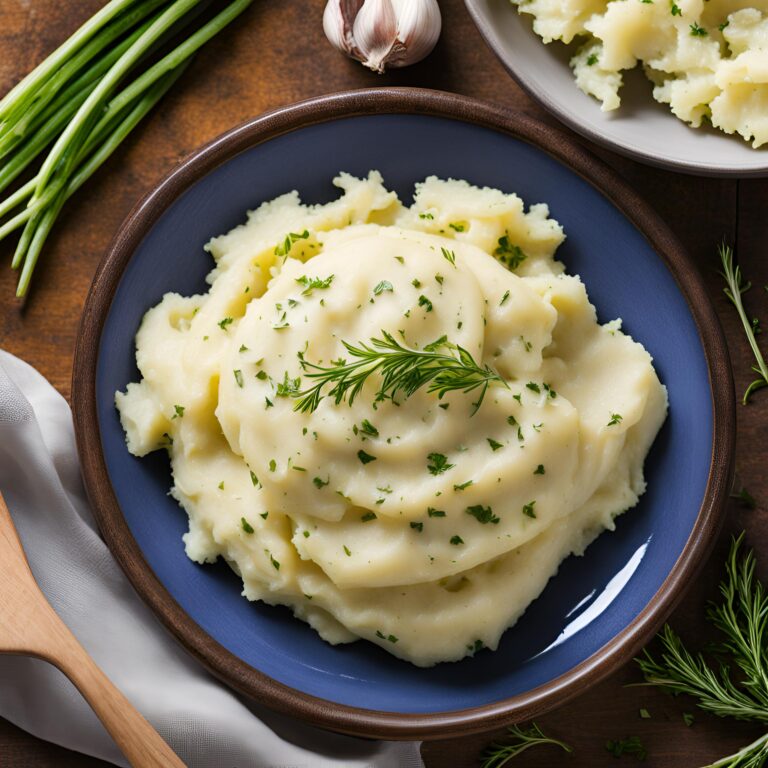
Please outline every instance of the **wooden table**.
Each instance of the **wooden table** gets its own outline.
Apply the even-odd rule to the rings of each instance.
[[[200,55],[173,92],[64,210],[58,229],[46,247],[30,298],[23,306],[13,299],[14,276],[7,267],[11,248],[0,244],[0,346],[36,366],[65,396],[69,396],[72,353],[81,308],[97,263],[120,223],[135,202],[188,152],[233,125],[270,108],[326,92],[379,85],[407,85],[449,90],[505,104],[552,124],[552,120],[515,85],[485,46],[459,0],[441,0],[445,28],[438,46],[427,60],[408,69],[378,77],[333,51],[321,33],[322,0],[257,0],[241,21],[210,44]],[[764,205],[768,200],[768,181],[711,180],[679,175],[646,167],[593,147],[653,205],[682,240],[705,277],[728,338],[739,394],[749,381],[750,353],[735,313],[722,294],[715,249],[721,239],[734,244],[745,273],[759,286],[747,299],[750,310],[766,319],[768,263],[762,244],[768,231]],[[735,750],[761,734],[754,726],[721,720],[699,713],[691,702],[650,689],[624,687],[641,679],[631,664],[568,705],[540,719],[542,729],[573,744],[577,751],[566,763],[573,768],[592,768],[613,763],[604,746],[607,740],[638,734],[649,750],[647,765],[656,768],[695,768]],[[768,475],[763,469],[768,453],[763,432],[768,426],[768,392],[762,392],[749,407],[739,407],[737,474],[757,500],[757,510],[745,510],[733,502],[719,547],[671,619],[686,637],[697,638],[704,632],[703,608],[706,598],[714,597],[729,533],[746,528],[749,542],[763,555],[760,572],[768,576],[768,531],[765,527]],[[0,0],[0,90],[2,94],[102,4],[99,0],[64,3],[48,0],[25,3]],[[0,719],[0,764],[6,768],[86,768],[105,764],[42,742]],[[499,733],[426,744],[422,750],[429,768],[477,766],[481,749]],[[561,754],[547,747],[528,751],[512,763],[521,768],[560,766]],[[682,712],[697,713],[691,728],[683,723]],[[652,719],[639,719],[640,707],[649,710]]]

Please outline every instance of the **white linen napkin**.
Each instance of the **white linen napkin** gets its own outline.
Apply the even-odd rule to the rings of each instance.
[[[36,579],[51,604],[102,669],[162,735],[190,768],[423,768],[418,743],[374,742],[333,734],[273,713],[243,699],[219,683],[177,644],[135,593],[99,535],[82,487],[70,410],[66,402],[36,370],[11,355],[0,350],[0,484]],[[0,716],[41,738],[125,767],[127,762],[79,694],[60,672],[42,661],[16,656],[0,656]]]

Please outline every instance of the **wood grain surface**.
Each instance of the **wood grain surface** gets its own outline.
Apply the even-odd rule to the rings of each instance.
[[[460,0],[441,0],[444,22],[443,36],[431,57],[411,68],[379,77],[333,52],[321,33],[322,0],[257,0],[239,22],[202,51],[179,84],[63,212],[57,230],[47,245],[27,303],[20,306],[13,297],[15,277],[7,266],[12,250],[6,243],[0,246],[0,346],[34,364],[67,397],[69,393],[73,345],[82,306],[94,270],[113,234],[134,203],[189,151],[231,126],[266,109],[321,93],[383,84],[432,87],[462,93],[508,105],[550,123],[555,123],[509,79],[475,30]],[[547,747],[527,752],[512,763],[523,768],[542,768],[561,765],[584,768],[614,764],[604,747],[607,740],[638,734],[650,751],[645,764],[654,768],[696,768],[741,746],[760,734],[753,726],[721,720],[699,713],[690,701],[643,688],[625,686],[640,680],[631,664],[568,705],[540,719],[542,729],[575,745],[576,753],[569,759]],[[722,239],[735,244],[740,263],[758,288],[745,298],[750,311],[768,321],[768,298],[761,287],[768,282],[768,259],[763,251],[768,224],[764,212],[768,196],[768,181],[725,181],[689,177],[645,167],[602,150],[594,150],[613,167],[662,215],[686,246],[704,276],[727,334],[739,394],[750,380],[750,354],[736,316],[722,294],[715,249]],[[757,510],[745,510],[733,502],[721,541],[708,564],[671,620],[687,639],[707,638],[703,610],[706,600],[714,596],[729,533],[746,528],[749,542],[763,556],[758,572],[768,578],[768,531],[765,526],[768,477],[763,469],[768,455],[764,437],[768,423],[768,391],[738,410],[737,474],[757,500]],[[0,0],[0,90],[2,94],[102,4],[97,0],[66,3],[44,0],[22,3]],[[0,764],[5,768],[60,768],[105,765],[41,742],[0,720]],[[432,742],[422,749],[429,768],[478,766],[482,748],[503,731],[451,741]],[[683,712],[696,713],[692,727],[683,724]],[[651,713],[650,721],[638,718],[641,706]]]

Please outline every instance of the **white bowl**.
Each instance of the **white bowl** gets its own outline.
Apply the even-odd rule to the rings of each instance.
[[[601,112],[599,102],[578,89],[568,63],[576,46],[555,42],[545,45],[532,29],[532,16],[519,13],[509,0],[465,0],[468,11],[488,44],[506,68],[528,94],[568,126],[592,141],[644,163],[682,172],[707,176],[768,176],[768,146],[757,150],[737,135],[730,136],[711,128],[692,128],[674,116],[666,105],[655,102],[652,97],[652,85],[639,68],[626,74],[621,92],[621,108],[609,113]]]

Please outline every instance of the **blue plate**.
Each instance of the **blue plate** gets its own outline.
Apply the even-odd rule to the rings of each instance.
[[[721,435],[734,405],[727,374],[713,376],[724,352],[723,339],[698,278],[663,225],[610,172],[555,131],[458,97],[411,90],[394,91],[325,98],[257,121],[211,144],[174,174],[132,214],[102,266],[89,305],[99,314],[92,352],[78,350],[78,371],[91,380],[104,466],[121,513],[144,560],[190,620],[244,664],[235,681],[215,662],[216,671],[250,693],[264,693],[242,681],[251,667],[299,694],[327,700],[332,711],[361,706],[377,711],[378,727],[345,728],[370,735],[391,734],[414,714],[439,716],[420,719],[422,734],[446,721],[438,714],[473,709],[472,720],[494,713],[514,718],[522,704],[541,710],[560,703],[628,659],[659,625],[714,536],[731,460],[733,436]],[[114,392],[140,378],[134,359],[134,336],[144,313],[168,291],[190,294],[207,290],[204,278],[213,265],[202,245],[244,220],[245,211],[295,188],[306,203],[323,203],[337,197],[330,180],[341,170],[363,176],[371,169],[381,170],[386,184],[409,203],[415,183],[429,175],[458,178],[519,194],[527,205],[546,202],[568,236],[556,254],[570,273],[581,275],[602,322],[621,317],[627,331],[647,348],[669,393],[670,414],[646,462],[648,489],[637,507],[618,519],[616,531],[603,533],[582,558],[570,557],[513,629],[506,631],[498,651],[421,670],[365,642],[332,647],[286,609],[251,603],[241,596],[241,582],[224,564],[198,566],[186,558],[181,538],[188,526],[184,511],[167,495],[171,481],[167,457],[158,453],[139,460],[129,455],[114,403]],[[125,552],[106,523],[105,536],[141,591],[143,564]],[[85,461],[88,488],[102,498],[90,460]],[[272,704],[291,712],[278,687]],[[314,720],[336,728],[342,721],[330,716]],[[156,595],[148,601],[162,614]],[[195,641],[194,650],[205,659],[206,653]],[[77,418],[81,448],[85,432]]]

